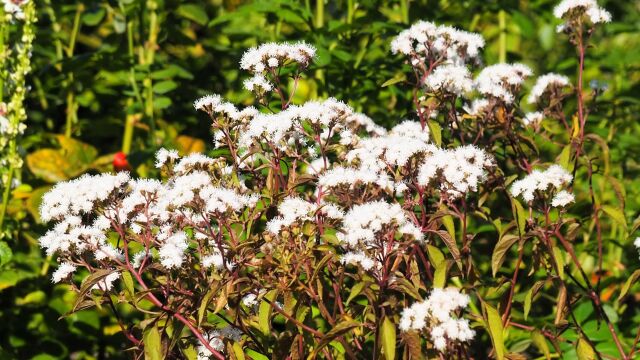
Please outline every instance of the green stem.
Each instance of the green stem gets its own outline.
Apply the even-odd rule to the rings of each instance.
[[[157,1],[150,0],[147,4],[149,12],[149,36],[146,44],[145,55],[143,58],[144,64],[148,65],[150,69],[154,62],[159,28],[157,11]],[[145,115],[149,119],[150,133],[149,143],[153,149],[156,145],[155,141],[156,127],[154,115],[154,105],[153,82],[149,72],[143,83],[145,90],[146,100],[144,109]]]
[[[135,98],[140,105],[145,104],[137,84],[135,69],[133,33],[133,22],[129,21],[127,24],[127,29],[128,49],[130,61],[129,74],[129,80],[131,84]],[[123,135],[123,141],[121,151],[127,154],[131,152],[131,146],[134,132],[135,118],[131,113],[127,113]],[[130,98],[127,103],[127,108],[128,110],[131,106],[133,102]]]
[[[315,22],[316,28],[322,28],[324,23],[324,0],[316,0],[316,11]]]
[[[73,91],[74,77],[73,73],[69,73],[67,80],[68,89],[67,98],[66,117],[65,136],[69,138],[72,136],[73,125],[77,123],[77,108],[74,90]],[[66,50],[66,58],[72,58],[74,53],[78,34],[80,27],[81,16],[85,9],[83,4],[79,4],[77,7],[67,49]]]
[[[506,13],[504,10],[500,10],[498,15],[499,19],[499,62],[503,63],[506,62]]]
[[[354,0],[348,0],[347,3],[347,22],[348,24],[352,24],[355,10]]]
[[[400,2],[400,6],[402,23],[407,24],[409,23],[409,0],[401,0]]]

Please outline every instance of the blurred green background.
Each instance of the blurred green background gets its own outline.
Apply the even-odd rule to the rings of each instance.
[[[106,359],[125,358],[123,351],[128,345],[107,309],[86,311],[58,320],[69,310],[75,294],[65,285],[50,284],[51,263],[38,248],[37,239],[46,227],[37,218],[38,199],[51,184],[86,173],[111,170],[113,153],[124,150],[137,176],[157,176],[150,159],[161,145],[185,152],[210,150],[209,120],[194,111],[191,103],[202,94],[217,93],[237,103],[252,104],[253,96],[242,88],[242,81],[249,76],[239,70],[238,63],[246,48],[265,42],[304,40],[318,48],[318,57],[302,81],[295,102],[331,96],[343,100],[387,127],[407,118],[414,118],[408,88],[400,85],[381,86],[400,80],[409,72],[401,57],[390,54],[389,42],[400,31],[418,20],[427,20],[481,33],[488,42],[483,56],[486,65],[502,61],[527,63],[538,76],[551,70],[575,78],[577,58],[565,35],[554,32],[558,21],[552,14],[556,0],[515,1],[445,0],[388,1],[384,0],[304,1],[282,0],[247,1],[233,0],[184,1],[172,0],[123,0],[95,1],[35,0],[39,18],[27,104],[28,128],[20,146],[27,160],[21,175],[22,185],[14,191],[10,212],[9,256],[3,255],[0,269],[0,359]],[[626,217],[634,219],[640,215],[640,156],[640,97],[640,1],[615,0],[598,2],[612,13],[614,21],[596,31],[586,62],[586,80],[606,84],[608,89],[595,105],[597,111],[589,118],[591,130],[608,141],[612,165],[626,192]],[[640,264],[637,256],[628,256],[636,261],[611,270],[622,280]]]

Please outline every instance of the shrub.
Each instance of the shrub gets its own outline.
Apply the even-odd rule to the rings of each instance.
[[[258,107],[239,109],[216,94],[195,100],[194,108],[209,115],[214,135],[216,155],[195,154],[179,157],[177,151],[162,149],[155,155],[163,180],[134,179],[127,173],[88,175],[57,185],[42,198],[41,217],[57,224],[39,240],[42,247],[60,262],[52,280],[69,282],[79,292],[73,311],[106,305],[115,313],[125,336],[132,342],[134,356],[203,358],[278,358],[325,357],[422,358],[515,357],[533,343],[541,354],[576,352],[581,357],[609,356],[632,359],[636,348],[610,319],[620,313],[604,302],[600,285],[604,247],[600,219],[603,213],[622,223],[620,209],[600,204],[592,179],[600,150],[590,145],[602,142],[587,129],[588,108],[583,87],[585,53],[596,24],[610,21],[610,15],[593,1],[564,0],[554,10],[563,23],[559,28],[576,47],[579,59],[577,84],[571,86],[563,75],[549,74],[539,77],[528,99],[538,110],[527,114],[520,103],[524,84],[533,72],[524,64],[497,64],[481,68],[482,36],[422,20],[398,35],[390,45],[393,53],[406,57],[417,119],[400,121],[388,130],[336,99],[293,104],[298,84],[315,57],[316,48],[306,43],[268,43],[246,51],[239,66],[251,74],[243,86],[256,95]],[[588,264],[576,250],[580,237],[591,237],[593,226],[596,230],[597,264]],[[593,312],[607,332],[594,338],[586,318]],[[498,278],[512,247],[516,247],[515,266]],[[505,333],[528,341],[523,348],[505,346]],[[586,220],[570,211],[577,205],[589,208]],[[576,114],[563,106],[570,96],[576,97]],[[477,262],[482,254],[493,248],[490,265]],[[533,138],[547,140],[552,147],[539,148]],[[597,340],[605,338],[614,349],[601,347]],[[498,235],[494,238],[481,235],[487,228]],[[601,90],[594,90],[590,99],[594,104]]]

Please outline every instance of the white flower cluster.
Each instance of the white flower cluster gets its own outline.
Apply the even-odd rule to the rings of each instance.
[[[122,172],[114,175],[110,174],[105,174],[94,176],[88,175],[84,175],[77,179],[66,182],[59,183],[52,189],[43,196],[42,203],[40,207],[40,214],[43,221],[60,220],[70,216],[78,216],[90,213],[94,208],[96,202],[104,201],[117,189],[128,182],[130,178],[128,173]]]
[[[575,199],[574,195],[565,190],[561,190],[556,194],[552,200],[551,205],[554,207],[565,207],[569,204],[574,202],[576,200]]]
[[[176,161],[174,176],[165,183],[150,179],[131,179],[127,173],[92,175],[85,175],[75,180],[60,183],[44,195],[40,211],[42,219],[46,221],[57,220],[55,226],[39,239],[40,244],[49,255],[60,254],[61,265],[53,275],[53,281],[58,282],[67,278],[75,269],[75,265],[62,259],[81,257],[85,259],[87,251],[92,252],[93,259],[109,267],[122,264],[125,259],[122,248],[115,247],[108,241],[107,234],[116,227],[132,235],[134,240],[144,231],[145,236],[154,236],[153,242],[147,245],[157,248],[157,252],[141,251],[134,255],[132,261],[135,267],[139,267],[142,260],[156,254],[161,264],[167,269],[174,269],[183,266],[191,241],[182,229],[183,225],[209,227],[212,218],[242,213],[246,207],[254,206],[259,197],[239,193],[235,190],[214,185],[215,179],[198,168],[209,164],[214,160],[201,155],[192,155],[179,159],[176,153],[162,149],[158,153],[158,163],[164,163],[169,159]],[[219,248],[210,250],[204,249],[208,255],[202,255],[201,263],[206,267],[222,268],[224,264],[233,264],[229,259],[225,259]],[[111,283],[108,277],[100,289],[109,289]],[[198,233],[196,239],[207,238]]]
[[[63,280],[67,278],[67,277],[75,272],[77,268],[76,266],[68,262],[64,262],[60,264],[56,270],[52,275],[52,282],[54,283],[58,283]]]
[[[20,19],[18,20],[24,19],[25,15],[23,10],[23,6],[31,0],[2,0],[3,5],[4,9],[4,13],[9,16],[13,19]]]
[[[474,99],[469,106],[465,106],[464,109],[469,115],[476,116],[480,116],[484,114],[489,108],[490,102],[486,99]]]
[[[532,202],[536,191],[546,192],[551,188],[557,190],[558,190],[563,186],[569,184],[573,179],[572,175],[559,165],[553,165],[544,171],[534,170],[524,178],[514,182],[511,188],[511,193],[513,197],[521,196],[527,202]],[[567,204],[568,197],[563,193],[557,200],[556,204],[563,206]],[[572,196],[570,201],[573,201]]]
[[[243,85],[246,90],[257,93],[268,92],[273,91],[273,86],[264,76],[260,74],[256,74],[251,78],[244,80]]]
[[[301,144],[305,144],[307,135],[304,129],[303,123],[307,122],[325,129],[320,135],[325,138],[332,134],[344,134],[346,129],[353,136],[353,131],[362,129],[369,133],[378,134],[384,134],[386,131],[364,115],[354,112],[352,108],[344,103],[332,98],[330,98],[322,102],[311,101],[299,106],[293,105],[282,111],[274,114],[255,113],[250,120],[241,130],[238,144],[243,147],[248,147],[255,143],[261,143],[266,141],[278,147],[282,150],[288,150],[293,141],[298,140]],[[327,130],[331,127],[331,133]]]
[[[438,25],[425,21],[419,21],[407,29],[401,32],[391,43],[391,49],[393,53],[400,53],[411,57],[412,65],[416,65],[421,62],[426,58],[436,59],[440,57],[451,63],[460,64],[478,57],[480,49],[484,48],[485,42],[481,35],[464,31],[448,26]]]
[[[297,222],[311,221],[318,211],[322,214],[329,218],[336,219],[342,219],[344,215],[343,211],[333,204],[322,204],[312,203],[297,197],[288,197],[279,204],[278,209],[280,214],[269,221],[266,226],[269,232],[276,235],[279,234],[282,227],[287,227]]]
[[[529,112],[531,113],[526,113],[523,119],[523,124],[526,126],[530,126],[535,127],[539,125],[544,119],[544,114],[541,112]]]
[[[502,63],[489,66],[484,68],[477,77],[475,81],[475,86],[478,91],[485,96],[499,99],[508,104],[512,103],[515,99],[515,95],[527,78],[532,75],[531,69],[523,64],[508,64]]]
[[[638,250],[640,253],[640,237],[637,237],[634,241],[634,245]]]
[[[455,317],[455,311],[463,309],[467,307],[470,301],[469,297],[465,294],[460,293],[458,289],[454,288],[449,288],[443,289],[435,288],[425,301],[414,304],[403,310],[399,326],[401,331],[408,331],[415,330],[417,331],[428,330],[430,334],[434,347],[441,352],[446,349],[448,342],[457,341],[463,342],[472,340],[476,333],[470,328],[468,320]]]
[[[375,201],[352,207],[344,217],[341,232],[337,234],[338,239],[349,247],[363,249],[380,248],[380,242],[384,242],[389,239],[382,239],[378,236],[380,232],[386,229],[394,228],[401,234],[409,236],[420,241],[424,238],[420,228],[413,224],[404,211],[398,203],[391,204],[383,201]]]
[[[454,65],[447,65],[439,66],[427,77],[426,84],[427,89],[431,91],[457,95],[457,97],[473,90],[473,82],[469,71],[466,66]]]
[[[542,99],[545,94],[552,91],[569,85],[569,80],[566,76],[553,73],[549,73],[538,77],[538,78],[528,98],[528,103],[533,104],[537,103]]]
[[[303,42],[296,43],[269,43],[263,44],[258,47],[249,49],[244,53],[240,62],[241,69],[254,73],[263,73],[264,71],[286,65],[291,62],[294,62],[305,69],[316,55],[316,49],[312,46]]]
[[[164,148],[160,148],[156,153],[156,162],[155,164],[156,168],[161,168],[169,161],[174,161],[178,159],[179,157],[179,153],[175,150],[168,150]]]
[[[427,186],[431,184],[435,181],[439,186],[440,190],[447,193],[450,198],[457,198],[466,194],[472,191],[477,191],[478,185],[485,177],[487,169],[493,167],[493,160],[485,151],[472,145],[467,145],[452,149],[441,149],[434,146],[430,147],[430,154],[426,156],[424,163],[421,165],[418,177],[418,183],[423,186]]]
[[[201,97],[194,102],[194,108],[197,110],[206,112],[210,115],[219,114],[235,121],[242,122],[258,114],[258,110],[254,107],[248,107],[240,111],[231,103],[222,100],[221,95],[213,94]]]
[[[596,0],[564,0],[555,7],[553,13],[556,18],[568,20],[565,24],[560,25],[557,30],[560,32],[564,31],[567,27],[569,21],[583,17],[593,24],[606,23],[611,22],[611,14],[606,10],[597,4]]]
[[[215,330],[211,331],[203,336],[209,341],[209,345],[215,350],[220,352],[224,352],[225,348],[224,340],[227,339],[231,340],[235,342],[239,342],[242,337],[242,331],[230,325],[220,330]],[[212,358],[212,353],[204,344],[200,343],[197,350],[198,353],[197,360],[208,360]]]

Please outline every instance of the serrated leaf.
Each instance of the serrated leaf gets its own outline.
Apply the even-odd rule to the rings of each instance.
[[[503,263],[505,259],[507,253],[512,246],[519,240],[518,236],[511,234],[506,234],[497,242],[492,254],[491,264],[493,277],[495,277],[499,269]]]
[[[382,349],[386,360],[395,360],[396,340],[396,327],[392,320],[388,317],[385,317],[382,322],[381,337]]]
[[[528,213],[517,199],[511,197],[512,209],[513,215],[516,220],[518,227],[519,234],[522,236],[526,233],[526,224],[528,216]]]

